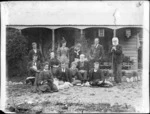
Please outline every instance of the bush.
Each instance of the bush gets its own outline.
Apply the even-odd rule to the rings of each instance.
[[[27,61],[25,60],[25,56],[27,56],[28,52],[27,53],[28,48],[27,48],[28,46],[27,45],[28,43],[25,37],[22,35],[21,34],[18,30],[14,29],[7,29],[6,50],[6,58],[7,62],[8,76],[11,77],[15,75],[16,76],[24,75],[27,71]]]

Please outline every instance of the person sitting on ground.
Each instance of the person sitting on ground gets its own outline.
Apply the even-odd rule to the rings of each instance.
[[[82,54],[81,53],[80,58],[78,62],[77,67],[80,73],[81,73],[82,79],[82,83],[81,81],[82,85],[83,87],[87,81],[87,78],[89,77],[87,77],[89,69],[89,65],[87,60],[86,59],[84,54]]]
[[[60,65],[60,61],[55,57],[55,53],[53,52],[50,53],[49,66],[49,71],[51,68],[52,73],[55,79],[56,75],[56,72]]]
[[[94,68],[90,70],[89,75],[89,81],[91,86],[100,86],[98,85],[102,84],[103,80],[104,82],[104,77],[103,73],[99,68],[99,62],[94,62]]]
[[[27,77],[25,83],[28,84],[32,84],[33,85],[35,81],[35,78],[39,73],[41,69],[41,66],[40,61],[36,61],[38,60],[38,56],[37,55],[33,55],[33,60],[29,62],[27,67],[28,71],[28,73],[29,77]]]
[[[70,73],[72,81],[73,86],[74,85],[81,84],[82,77],[81,74],[76,67],[77,67],[77,63],[76,62],[72,62],[71,64]]]
[[[112,83],[111,83],[107,81],[105,81],[105,78],[102,70],[99,69],[99,62],[95,61],[94,64],[94,68],[90,70],[89,77],[89,82],[91,86],[107,87],[112,87],[113,86]]]
[[[61,66],[58,70],[57,68],[56,74],[56,78],[60,81],[62,81],[62,83],[66,82],[70,82],[71,84],[71,80],[72,80],[70,76],[70,72],[69,67],[68,69],[65,62],[63,62],[62,64],[61,62]]]
[[[41,93],[42,92],[58,92],[58,89],[54,83],[54,81],[53,76],[51,72],[48,68],[49,68],[49,64],[47,61],[44,65],[44,67],[43,71],[41,71],[39,75],[36,77],[35,84],[35,91],[36,91]]]

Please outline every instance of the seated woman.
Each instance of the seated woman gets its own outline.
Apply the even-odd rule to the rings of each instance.
[[[56,76],[56,72],[60,65],[60,61],[55,57],[55,53],[53,52],[50,53],[49,66],[49,70],[50,68],[54,77]]]
[[[74,85],[81,84],[82,78],[81,74],[76,67],[77,67],[77,63],[76,62],[72,62],[70,70],[70,74],[72,81],[73,86]]]
[[[89,67],[88,61],[86,59],[84,54],[81,54],[80,57],[80,59],[79,59],[77,67],[80,73],[81,73],[82,79],[82,85],[85,85],[86,82],[88,77],[87,78]]]
[[[48,68],[49,68],[49,64],[47,61],[44,66],[43,72],[42,70],[39,75],[36,77],[35,84],[35,91],[42,92],[58,92],[58,88],[56,86],[53,82],[54,82],[52,73],[51,72]]]
[[[107,87],[112,87],[113,86],[110,82],[106,81],[105,80],[103,73],[104,72],[99,69],[99,62],[94,62],[94,69],[91,69],[89,75],[89,82],[91,86]]]
[[[27,77],[25,83],[28,84],[32,84],[33,85],[35,81],[35,78],[39,73],[41,69],[41,65],[39,61],[37,61],[38,59],[37,58],[38,56],[37,55],[33,55],[33,60],[29,62],[27,67],[28,69],[28,73],[29,77]]]

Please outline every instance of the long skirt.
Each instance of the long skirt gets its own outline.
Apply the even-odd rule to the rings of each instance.
[[[58,89],[56,85],[54,84],[43,84],[38,86],[38,90],[42,92],[58,92]]]

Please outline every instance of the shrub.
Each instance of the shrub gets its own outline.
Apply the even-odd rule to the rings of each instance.
[[[11,77],[15,75],[17,76],[24,75],[27,71],[27,62],[25,58],[26,55],[27,57],[28,51],[27,53],[28,47],[27,45],[28,43],[26,39],[19,31],[15,29],[9,29],[11,28],[7,29],[6,50],[6,56],[7,64],[8,72],[8,76]]]

